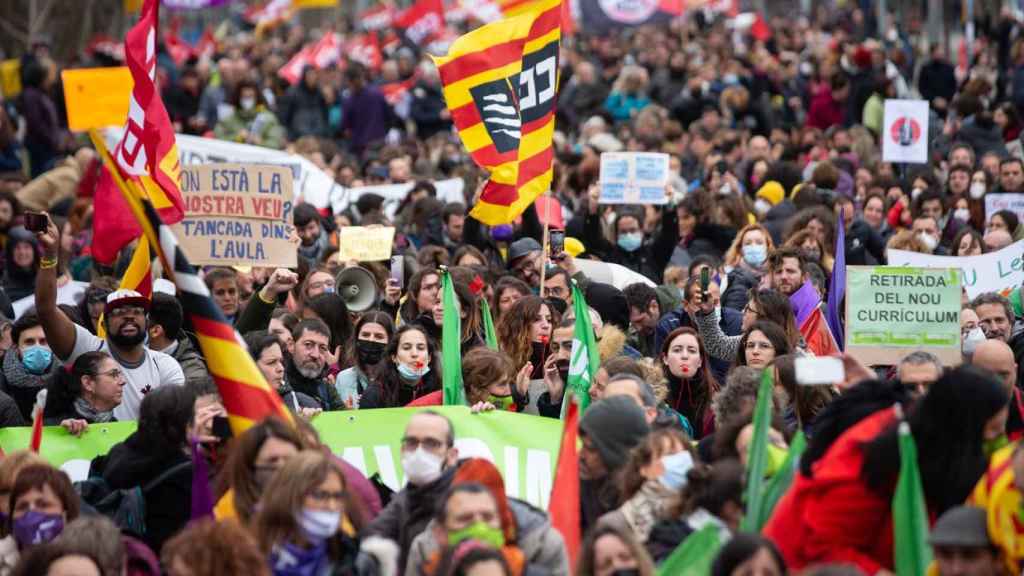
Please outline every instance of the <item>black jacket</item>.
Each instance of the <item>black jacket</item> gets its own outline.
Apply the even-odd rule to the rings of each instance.
[[[845,256],[847,265],[876,265],[885,263],[885,240],[865,222],[858,219],[853,222],[845,237]]]
[[[144,486],[160,474],[190,459],[184,450],[166,452],[145,444],[136,431],[123,442],[114,446],[106,456],[100,456],[92,461],[89,477],[101,476],[113,490]],[[192,467],[185,467],[145,493],[145,511],[146,533],[142,539],[158,556],[165,541],[186,526],[191,514]]]
[[[345,406],[333,385],[323,377],[313,379],[307,378],[298,371],[293,359],[289,357],[286,361],[286,380],[295,392],[304,394],[317,400],[324,411],[343,410]]]
[[[621,265],[641,274],[656,282],[660,282],[664,270],[672,255],[674,249],[679,240],[677,213],[675,209],[667,208],[662,211],[662,220],[659,231],[654,239],[646,242],[633,252],[629,252],[610,242],[605,238],[601,228],[601,216],[597,214],[588,214],[585,220],[583,241],[588,251],[600,257],[604,261]]]
[[[25,426],[26,424],[15,401],[6,393],[0,391],[0,428]]]
[[[721,306],[724,308],[729,308],[740,311],[744,309],[748,300],[748,293],[750,289],[758,287],[760,283],[760,279],[751,272],[744,268],[740,267],[735,267],[728,275],[728,284],[726,290],[721,296]]]
[[[922,66],[919,74],[918,87],[923,99],[931,101],[940,96],[950,102],[956,91],[957,85],[954,66],[945,61],[932,60]]]

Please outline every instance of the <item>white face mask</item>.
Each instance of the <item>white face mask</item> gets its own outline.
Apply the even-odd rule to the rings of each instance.
[[[254,98],[250,98],[246,97],[247,98],[241,98],[239,103],[242,109],[246,110],[250,110],[255,107],[256,101]]]
[[[984,183],[978,182],[972,182],[969,188],[969,194],[972,199],[979,199],[983,197],[986,192],[986,188]]]
[[[986,336],[981,328],[976,326],[976,327],[969,331],[967,335],[964,338],[962,344],[962,352],[966,355],[972,355],[976,349],[977,345],[986,340]]]
[[[401,463],[408,482],[416,486],[422,486],[430,483],[437,479],[441,476],[443,465],[443,460],[442,458],[419,447],[414,452],[406,452],[402,454]]]
[[[925,245],[929,252],[932,252],[937,248],[938,242],[932,235],[922,232],[918,234],[918,239]]]
[[[924,191],[920,188],[915,188],[917,187],[913,188],[911,192],[912,200],[916,200],[920,194]]]
[[[968,222],[970,219],[970,213],[969,209],[965,208],[956,209],[953,213],[953,217],[963,222]]]
[[[313,510],[304,508],[296,514],[296,520],[304,537],[312,543],[317,544],[329,538],[337,533],[340,522],[340,511],[335,511]]]
[[[758,198],[755,202],[754,206],[754,210],[757,215],[762,217],[768,213],[771,210],[772,206],[768,201],[762,198]]]

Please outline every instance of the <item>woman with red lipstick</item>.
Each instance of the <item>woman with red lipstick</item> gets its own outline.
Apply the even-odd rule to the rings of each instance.
[[[540,297],[531,295],[518,300],[501,319],[496,328],[499,348],[511,357],[514,366],[519,367],[531,362],[531,380],[543,379],[543,367],[549,353],[548,346],[554,326],[561,320],[557,312],[547,305]]]
[[[375,381],[368,387],[360,400],[360,408],[381,408],[402,407],[420,397],[440,389],[440,366],[436,345],[421,326],[414,324],[401,326],[389,343],[384,354],[384,360],[377,365]]]
[[[668,381],[669,391],[666,401],[670,406],[689,420],[694,430],[694,438],[698,439],[713,431],[713,415],[710,408],[711,400],[719,389],[719,384],[708,368],[708,358],[703,341],[698,333],[690,327],[681,327],[670,333],[664,342],[659,358],[664,374]]]

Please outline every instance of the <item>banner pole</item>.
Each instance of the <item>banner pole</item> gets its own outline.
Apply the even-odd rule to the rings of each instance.
[[[544,213],[544,222],[542,238],[542,265],[540,275],[539,295],[544,298],[544,286],[546,279],[547,262],[549,257],[548,253],[549,245],[550,209],[550,202],[545,202]],[[550,189],[543,195],[550,200]]]

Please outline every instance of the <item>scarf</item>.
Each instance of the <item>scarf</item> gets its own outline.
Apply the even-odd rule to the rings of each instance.
[[[16,347],[9,350],[4,356],[3,363],[3,372],[8,387],[28,389],[44,387],[44,378],[53,372],[58,361],[55,354],[48,371],[40,375],[30,374],[20,360],[18,352]]]
[[[113,411],[98,411],[83,397],[79,396],[74,401],[73,406],[76,413],[90,423],[107,423],[113,421]]]
[[[270,555],[270,566],[274,576],[317,576],[328,573],[329,567],[326,542],[307,550],[287,542],[280,546],[275,546]]]
[[[645,482],[637,493],[619,508],[640,543],[646,542],[652,529],[665,515],[668,508],[673,501],[676,493],[664,485],[657,478]]]

